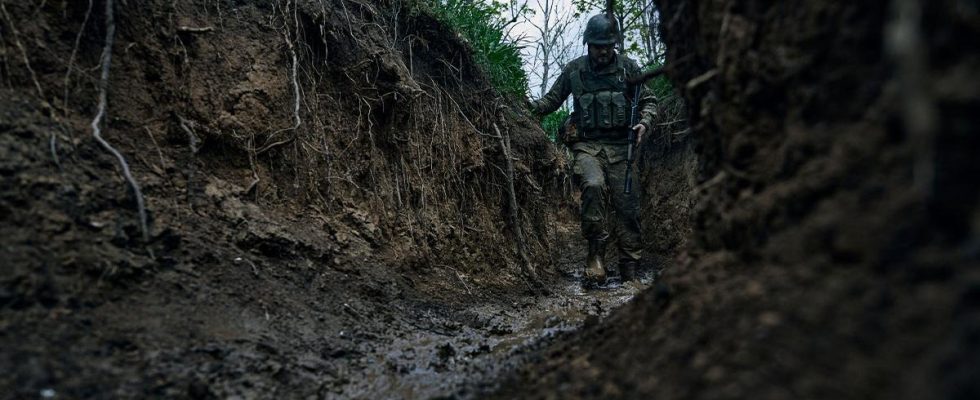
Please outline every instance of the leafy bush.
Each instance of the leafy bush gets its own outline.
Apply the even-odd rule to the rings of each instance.
[[[664,75],[650,80],[646,85],[658,99],[662,100],[674,97],[675,95],[674,89],[672,84],[668,77]]]
[[[562,123],[570,113],[567,107],[561,107],[560,109],[544,117],[541,122],[541,126],[544,131],[552,142],[557,142],[557,134]]]
[[[502,3],[487,4],[478,0],[426,0],[435,16],[458,32],[473,48],[476,61],[487,74],[492,84],[498,91],[515,99],[523,99],[527,90],[527,77],[522,65],[519,45],[504,37],[502,30],[506,22],[499,15],[506,4]]]

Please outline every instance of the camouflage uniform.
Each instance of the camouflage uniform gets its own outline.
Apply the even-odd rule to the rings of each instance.
[[[633,97],[633,88],[628,88],[624,77],[637,75],[640,71],[636,63],[624,56],[617,54],[609,64],[595,69],[587,54],[568,63],[548,93],[541,99],[532,103],[533,110],[542,116],[558,109],[570,94],[574,97],[573,121],[579,136],[570,146],[574,153],[574,172],[576,181],[581,191],[581,228],[586,240],[604,242],[611,232],[618,238],[620,261],[638,261],[641,256],[640,230],[637,191],[624,195],[624,182],[626,173],[630,107]],[[641,85],[638,110],[640,123],[644,124],[648,133],[655,113],[655,97]]]

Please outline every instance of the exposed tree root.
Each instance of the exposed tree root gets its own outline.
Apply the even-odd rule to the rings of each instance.
[[[182,129],[188,136],[188,141],[192,154],[196,154],[199,149],[198,144],[198,140],[197,136],[194,132],[190,126],[191,122],[182,117],[178,115],[179,124]]]
[[[68,108],[68,103],[70,80],[74,62],[80,43],[81,39],[86,27],[93,8],[93,0],[89,0],[87,10],[81,26],[76,36],[71,54],[69,58],[64,79],[64,87],[63,102],[62,106],[67,113]]]
[[[291,72],[291,78],[294,94],[294,108],[293,112],[294,116],[294,123],[292,130],[298,129],[302,122],[299,114],[300,110],[301,95],[297,77],[298,59],[293,40],[290,40],[288,30],[284,35],[290,52],[292,61]],[[298,42],[299,34],[299,25],[297,13],[298,4],[293,3],[294,34],[296,35],[296,39]]]
[[[886,36],[888,49],[897,66],[897,75],[902,93],[903,119],[917,150],[914,171],[914,184],[919,194],[927,199],[932,196],[933,187],[935,179],[935,135],[938,118],[937,106],[928,89],[928,78],[929,64],[928,48],[920,28],[923,16],[922,4],[917,0],[901,0],[893,3],[891,12],[893,16]]]
[[[113,6],[113,0],[107,0],[105,12],[106,16],[106,37],[102,57],[101,75],[99,83],[98,106],[98,111],[91,124],[93,136],[100,144],[104,148],[115,156],[121,166],[125,178],[133,190],[136,198],[143,241],[148,242],[149,236],[144,199],[139,186],[133,177],[127,162],[121,153],[102,138],[100,127],[103,118],[106,114],[108,83],[115,29]]]
[[[20,39],[20,34],[13,24],[4,2],[0,2],[0,11],[2,11],[3,16],[13,35],[14,44],[16,45],[19,50],[26,68],[29,72],[34,86],[39,97],[43,100],[45,100],[43,91],[39,82],[35,71],[31,65],[28,57],[26,49]]]
[[[519,219],[519,212],[514,183],[514,170],[513,161],[511,157],[510,142],[509,135],[503,135],[496,123],[492,123],[503,154],[506,165],[506,176],[510,217],[512,228],[514,232],[517,249],[522,261],[521,266],[522,272],[534,287],[541,286],[534,267],[527,253],[527,247],[523,235]]]
[[[50,138],[49,145],[52,158],[56,166],[58,167],[59,171],[63,170],[57,151],[57,133],[52,131]]]

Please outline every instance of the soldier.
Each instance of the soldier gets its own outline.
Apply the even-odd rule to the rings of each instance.
[[[588,253],[585,270],[586,280],[582,283],[587,287],[605,284],[607,271],[604,261],[605,246],[611,232],[617,236],[621,279],[624,283],[634,280],[641,253],[640,230],[636,190],[624,195],[624,181],[627,169],[628,129],[636,130],[637,144],[649,129],[655,113],[655,97],[640,85],[639,105],[640,121],[634,126],[629,126],[633,87],[628,87],[626,77],[636,75],[641,71],[635,62],[613,50],[618,38],[618,29],[605,15],[595,15],[588,20],[583,40],[588,46],[588,55],[580,57],[568,63],[548,93],[542,98],[529,104],[532,109],[539,117],[557,110],[570,94],[574,97],[573,128],[566,139],[574,154],[573,168],[576,182],[581,192],[581,227],[583,235],[588,241]]]

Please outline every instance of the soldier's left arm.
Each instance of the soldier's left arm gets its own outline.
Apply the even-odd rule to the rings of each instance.
[[[531,110],[540,118],[560,108],[564,101],[571,93],[571,86],[569,82],[570,66],[566,65],[557,79],[555,80],[547,94],[540,99],[530,102]]]
[[[639,122],[646,126],[646,133],[650,132],[657,114],[657,100],[654,94],[644,86],[641,91],[640,96],[639,108],[641,117]]]
[[[640,85],[639,103],[638,101],[639,123],[644,125],[646,129],[646,133],[650,132],[654,122],[657,112],[657,99],[653,92],[647,87],[646,82]],[[633,61],[632,65],[634,72],[638,74],[642,72],[638,66]]]

